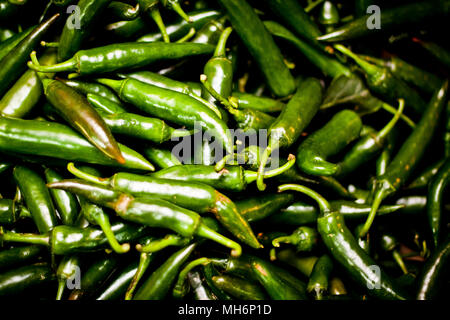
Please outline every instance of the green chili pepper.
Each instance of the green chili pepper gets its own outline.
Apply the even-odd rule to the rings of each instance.
[[[35,28],[25,37],[6,55],[3,58],[0,62],[0,79],[3,79],[0,83],[0,96],[3,96],[9,87],[26,69],[25,63],[34,47],[38,44],[43,36],[54,22],[59,17],[59,13],[55,15]]]
[[[325,32],[328,33],[334,30],[336,25],[340,23],[340,17],[338,9],[334,3],[330,1],[325,1],[322,5],[320,12],[319,11],[318,21],[320,24],[325,26]]]
[[[261,97],[248,93],[238,92],[234,91],[231,96],[236,98],[238,103],[238,107],[244,109],[250,109],[268,113],[280,112],[285,107],[284,103],[278,100],[273,99],[266,97]]]
[[[78,217],[79,211],[79,206],[77,201],[75,197],[69,193],[62,190],[50,190],[51,195],[62,222],[65,225],[74,225]],[[45,171],[46,182],[50,183],[62,180],[62,178],[55,170],[48,168]]]
[[[225,28],[226,17],[220,17],[218,16],[209,21],[201,28],[197,31],[195,37],[190,41],[194,43],[216,44],[219,40],[220,36]],[[191,16],[192,18],[192,13]]]
[[[423,1],[407,4],[403,6],[381,10],[379,19],[380,19],[381,28],[367,28],[367,16],[363,16],[352,21],[344,25],[330,33],[319,37],[316,39],[331,42],[343,41],[373,35],[379,32],[385,32],[400,27],[404,27],[428,20],[432,19],[436,19],[440,16],[444,16],[449,12],[450,6],[448,1],[437,0],[435,1]]]
[[[297,255],[294,249],[284,249],[277,252],[276,256],[277,260],[285,263],[291,266],[301,272],[305,277],[310,277],[315,264],[319,257],[311,256],[303,256]]]
[[[154,163],[162,169],[165,169],[170,167],[175,166],[181,165],[181,163],[176,156],[174,156],[170,150],[163,149],[155,147],[151,147],[145,148],[143,151],[144,155],[153,163]]]
[[[419,281],[417,297],[418,300],[430,300],[436,298],[443,283],[445,283],[443,276],[447,273],[448,269],[449,258],[450,248],[450,237],[447,237],[446,241],[445,241],[437,248],[432,256],[428,260],[423,268]]]
[[[392,256],[394,260],[398,265],[400,267],[404,274],[408,274],[408,271],[399,252],[398,253],[397,248],[399,244],[397,240],[392,234],[385,232],[383,232],[379,240],[381,249],[385,251],[386,252],[392,252]]]
[[[219,288],[215,286],[215,285],[212,279],[214,276],[218,276],[222,275],[215,269],[213,263],[211,263],[204,266],[203,267],[203,273],[205,277],[205,280],[208,285],[211,289],[214,295],[218,297],[219,300],[232,300],[232,297],[227,294],[226,292]]]
[[[39,259],[44,252],[43,248],[41,246],[33,245],[25,246],[8,249],[3,249],[0,253],[0,270],[12,269],[13,268]]]
[[[339,166],[329,162],[325,158],[336,154],[340,151],[352,141],[359,137],[362,126],[361,118],[354,112],[350,110],[342,110],[333,116],[333,118],[324,126],[310,135],[302,142],[298,148],[297,159],[297,167],[308,174],[317,175],[334,175],[338,170]]]
[[[235,202],[236,206],[243,217],[249,222],[255,222],[263,219],[277,213],[282,209],[287,207],[291,202],[292,204],[294,198],[292,194],[265,194],[260,196],[245,199]]]
[[[23,218],[30,218],[31,214],[26,207],[19,204],[14,200],[8,199],[0,199],[0,225],[10,225]]]
[[[175,280],[179,270],[184,262],[187,260],[196,247],[196,243],[194,243],[176,252],[162,265],[156,270],[152,274],[143,284],[136,293],[134,300],[159,300],[164,298],[168,293]]]
[[[18,44],[33,31],[34,27],[29,27],[23,31],[16,34],[6,40],[1,42],[0,45],[0,61]]]
[[[104,288],[97,294],[96,300],[117,300],[121,298],[125,292],[133,277],[137,271],[138,267],[138,262],[133,262],[120,271],[119,275],[114,275],[115,279]]]
[[[413,38],[412,40],[417,43],[418,43],[440,62],[446,66],[447,68],[450,67],[450,53],[445,49],[436,44],[431,42],[423,41],[417,38]],[[449,6],[448,1],[442,1],[446,7],[445,8],[447,14],[449,10]]]
[[[125,146],[118,144],[126,163],[122,165],[106,156],[81,136],[70,128],[62,124],[43,121],[31,120],[24,120],[8,118],[0,118],[0,150],[4,152],[11,152],[56,158],[71,161],[80,161],[89,163],[113,166],[120,166],[135,169],[152,171],[154,168],[143,156]]]
[[[427,202],[427,215],[435,247],[437,247],[440,242],[442,225],[442,212],[443,200],[445,196],[445,192],[450,176],[450,158],[447,158],[445,162],[442,165],[442,166],[430,182],[428,191]]]
[[[284,63],[281,53],[261,21],[247,1],[231,0],[220,0],[219,2],[226,10],[233,28],[242,40],[261,70],[270,89],[276,96],[282,97],[291,94],[295,89],[295,85],[294,80],[288,69]]]
[[[262,156],[261,162],[258,169],[257,185],[259,190],[264,190],[265,186],[263,180],[263,172],[269,157],[273,150],[281,148],[286,148],[292,145],[300,136],[303,131],[308,125],[316,113],[319,109],[322,99],[322,87],[319,81],[313,77],[301,82],[295,94],[288,103],[276,120],[270,127],[268,131],[269,143]]]
[[[224,122],[218,118],[216,114],[201,102],[187,95],[141,82],[130,78],[121,81],[104,79],[98,81],[113,88],[123,100],[133,104],[145,112],[163,119],[169,121],[192,128],[197,124],[202,128],[212,133],[217,140],[221,141],[227,152],[232,152],[233,146],[231,135]]]
[[[13,173],[15,181],[17,183],[24,198],[28,209],[29,209],[33,219],[40,233],[45,233],[49,231],[58,224],[56,214],[49,191],[46,187],[44,181],[41,176],[29,168],[22,166],[16,166]]]
[[[363,237],[359,237],[360,232],[364,225],[365,224],[361,224],[357,225],[353,233],[354,236],[359,245],[366,253],[370,255],[371,253],[371,243],[369,234],[367,234]]]
[[[307,289],[308,292],[313,294],[316,300],[322,300],[329,288],[329,280],[331,272],[333,268],[333,263],[330,257],[325,254],[318,259],[314,265],[311,274],[308,284]]]
[[[303,251],[309,252],[315,249],[317,245],[318,241],[318,235],[316,230],[307,226],[303,226],[296,229],[291,235],[278,237],[271,242],[274,247],[279,247],[281,243],[286,243],[291,244],[295,246],[298,252]]]
[[[105,99],[109,100],[118,105],[122,106],[122,102],[118,98],[114,92],[110,89],[100,84],[73,80],[57,79],[62,82],[66,85],[85,95],[91,94],[99,96]]]
[[[110,254],[104,254],[95,260],[90,267],[82,275],[80,286],[80,289],[76,289],[72,291],[68,299],[71,300],[79,300],[83,299],[88,298],[94,294],[98,289],[111,275],[115,271],[119,264],[119,260],[117,256]]]
[[[139,15],[140,11],[139,4],[138,4],[134,7],[130,4],[119,1],[112,1],[108,4],[107,8],[108,14],[112,14],[113,15],[117,18],[121,20],[131,20],[136,19]]]
[[[246,280],[240,278],[227,275],[213,276],[212,280],[215,286],[226,292],[235,298],[239,300],[263,300],[267,299],[266,296],[259,285]]]
[[[203,257],[192,261],[187,264],[180,272],[179,275],[172,292],[172,296],[177,299],[182,299],[187,293],[189,289],[186,279],[189,272],[195,268],[199,266],[205,265],[210,263],[211,261],[207,258]]]
[[[329,283],[329,291],[330,295],[337,296],[343,296],[347,295],[347,291],[343,282],[340,278],[336,277],[332,277]]]
[[[445,159],[434,163],[428,167],[415,178],[406,188],[409,189],[419,189],[426,188],[429,184],[432,179],[437,173],[444,163]]]
[[[368,293],[376,297],[386,299],[405,299],[405,297],[394,284],[390,278],[381,269],[379,273],[373,273],[372,266],[376,264],[364,250],[360,248],[357,242],[344,223],[343,216],[332,209],[328,202],[320,195],[311,189],[298,185],[283,185],[278,187],[279,191],[294,190],[305,194],[316,200],[320,208],[320,215],[317,221],[318,230],[324,243],[334,257],[360,286],[367,287],[367,284],[377,286],[376,290],[369,290]]]
[[[161,34],[164,41],[164,42],[169,43],[170,39],[163,21],[160,13],[159,6],[159,0],[138,0],[138,4],[140,5],[140,11],[143,13],[147,14],[156,24]]]
[[[86,198],[93,203],[113,209],[121,217],[132,222],[144,224],[151,227],[157,227],[168,228],[189,239],[195,235],[215,241],[232,249],[232,254],[239,256],[242,250],[239,244],[219,234],[204,224],[200,216],[195,212],[178,206],[167,201],[151,197],[145,198],[134,198],[129,195],[79,180],[66,180],[50,184],[48,188],[56,188],[66,190]]]
[[[0,275],[0,296],[7,296],[16,295],[22,292],[31,287],[47,284],[51,283],[55,277],[53,272],[49,265],[45,263],[37,264],[26,266],[9,271],[4,273]]]
[[[116,114],[127,113],[127,109],[126,111],[121,105],[114,102],[100,95],[88,93],[86,97],[90,104],[91,103],[99,112],[100,113],[108,114],[112,115]]]
[[[61,300],[63,296],[64,290],[66,286],[67,281],[75,276],[77,271],[79,271],[80,260],[80,256],[76,255],[68,255],[63,257],[56,271],[58,282],[58,289],[56,297],[56,300]]]
[[[343,160],[339,163],[335,175],[339,177],[344,177],[365,163],[369,161],[383,148],[390,133],[397,123],[404,108],[404,102],[401,98],[399,101],[399,107],[397,112],[393,118],[389,121],[383,129],[378,132],[368,134],[362,137],[345,156]]]
[[[420,121],[391,162],[383,175],[376,178],[373,184],[372,199],[372,209],[361,232],[360,236],[364,236],[368,232],[376,214],[378,208],[382,201],[389,195],[393,194],[405,183],[411,172],[422,157],[427,146],[430,142],[433,136],[434,130],[445,104],[448,88],[448,81],[446,81],[438,91],[436,91],[431,100]]]
[[[417,114],[422,114],[426,108],[426,104],[420,96],[417,91],[408,86],[404,81],[392,75],[392,73],[386,68],[377,66],[366,61],[343,46],[341,45],[335,45],[335,48],[346,55],[350,57],[363,69],[367,84],[371,90],[375,93],[386,98],[391,102],[399,98],[404,99],[407,107],[412,107]]]
[[[323,52],[320,51],[306,42],[298,38],[287,29],[282,26],[276,22],[272,21],[265,21],[264,24],[271,34],[275,36],[283,39],[293,44],[297,49],[301,51],[306,58],[312,63],[318,67],[324,74],[334,78],[340,75],[350,76],[351,72],[349,68],[342,64],[337,60]]]

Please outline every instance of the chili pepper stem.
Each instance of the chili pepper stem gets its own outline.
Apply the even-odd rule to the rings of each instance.
[[[62,298],[66,285],[66,281],[64,279],[60,279],[59,281],[58,279],[58,285],[57,292],[55,300],[62,300]]]
[[[59,47],[59,42],[51,42],[41,41],[40,45],[44,47],[51,48],[55,48]]]
[[[203,224],[200,224],[197,230],[197,235],[214,241],[232,249],[231,254],[231,255],[235,257],[239,257],[242,253],[242,249],[240,245],[234,241],[225,237],[211,229],[202,223]]]
[[[276,238],[272,241],[272,245],[275,247],[280,247],[280,243],[284,243],[287,244],[292,243],[292,236],[283,236],[281,237]]]
[[[195,130],[177,129],[173,131],[172,130],[171,136],[172,138],[181,137],[189,136],[195,133]]]
[[[204,87],[211,95],[212,96],[224,106],[227,111],[231,113],[235,112],[236,107],[226,99],[219,94],[212,86],[207,80],[208,78],[205,74],[201,74],[200,79],[200,81]]]
[[[201,265],[205,266],[211,262],[208,258],[204,257],[192,261],[186,265],[187,266],[183,268],[179,274],[178,279],[175,285],[172,293],[175,298],[180,298],[180,300],[183,296],[183,287],[185,283],[187,276],[187,275],[190,271],[196,267]]]
[[[169,1],[171,9],[175,11],[179,16],[187,22],[190,23],[194,22],[193,21],[192,17],[191,17],[187,14],[185,12],[182,8],[180,4],[176,1]]]
[[[196,95],[197,94],[191,93],[190,96],[207,106],[210,109],[220,118],[218,119],[222,119],[222,115],[219,110],[218,107],[211,103],[201,97]]]
[[[178,246],[185,245],[186,243],[186,238],[176,235],[168,235],[162,239],[156,240],[151,242],[150,244],[143,246],[141,244],[137,244],[136,246],[136,250],[142,253],[150,253],[159,251],[169,246]]]
[[[368,216],[366,221],[360,231],[359,236],[361,238],[365,236],[368,233],[371,226],[375,218],[378,209],[387,194],[387,189],[383,188],[378,188],[375,192],[373,199],[371,210]]]
[[[382,139],[386,137],[391,131],[395,126],[399,119],[404,109],[404,99],[399,99],[399,106],[394,116],[386,125],[383,129],[378,132],[377,137],[378,139]]]
[[[120,80],[116,80],[104,78],[98,78],[100,79],[96,79],[96,81],[109,87],[116,92],[117,92],[120,98],[122,88],[125,84],[126,81],[128,81],[128,79]]]
[[[226,54],[226,44],[229,37],[232,31],[232,29],[231,27],[227,27],[221,34],[213,56],[216,57],[224,57]]]
[[[195,28],[190,28],[187,34],[180,39],[175,42],[178,43],[183,43],[189,41],[196,33],[196,32]]]
[[[414,129],[416,124],[412,121],[409,117],[402,113],[400,116],[401,119],[413,129]],[[396,114],[397,111],[390,105],[386,103],[382,103],[382,108],[386,111],[392,114]]]
[[[71,173],[78,178],[82,179],[89,182],[104,186],[109,186],[110,184],[110,180],[109,178],[105,178],[97,177],[95,176],[82,171],[75,167],[74,163],[70,162],[67,166],[67,170]]]
[[[393,256],[393,258],[399,266],[403,272],[404,274],[408,274],[408,269],[407,271],[406,265],[405,265],[403,260],[402,257],[397,250],[393,250],[392,254]]]
[[[339,45],[334,45],[335,49],[336,49],[347,56],[348,56],[354,60],[358,65],[369,73],[377,73],[378,71],[378,67],[362,59],[357,55],[342,45],[337,44]]]
[[[100,226],[106,237],[111,247],[115,252],[120,254],[125,253],[129,251],[130,247],[129,243],[119,244],[112,230],[111,229],[109,218],[106,214],[102,214],[96,219],[96,223]]]
[[[30,55],[31,60],[27,64],[29,68],[35,71],[40,72],[50,73],[70,71],[77,71],[78,65],[78,61],[74,58],[72,58],[63,62],[57,64],[49,65],[40,65],[36,57],[36,53],[34,50]]]
[[[50,239],[49,235],[45,235],[25,233],[20,233],[10,232],[8,231],[4,232],[3,228],[0,227],[0,243],[4,242],[2,241],[9,242],[14,242],[27,243],[47,246],[47,248],[50,244]]]
[[[331,207],[329,203],[325,198],[315,191],[307,187],[301,185],[295,184],[283,184],[285,185],[280,185],[278,188],[278,192],[282,192],[290,190],[300,192],[307,195],[313,199],[317,202],[320,208],[320,211],[323,212],[327,211],[327,212],[331,211]]]
[[[145,253],[141,253],[138,268],[128,288],[127,289],[125,296],[125,300],[132,300],[133,296],[133,294],[136,288],[139,281],[140,280],[147,269],[151,261],[150,256],[151,258],[151,254]]]
[[[162,19],[159,8],[156,6],[155,6],[150,9],[150,14],[152,18],[156,24],[162,35],[163,39],[163,40],[165,43],[169,43],[170,42],[170,38],[167,32],[166,27]]]
[[[266,178],[271,178],[279,175],[287,171],[295,164],[295,160],[296,160],[295,156],[291,154],[289,154],[288,158],[288,162],[286,163],[282,166],[269,171],[263,173],[263,177]],[[251,171],[249,170],[245,170],[244,173],[245,180],[247,184],[248,184],[256,180],[258,176],[258,172]]]
[[[272,148],[271,147],[267,147],[264,151],[261,157],[261,162],[257,172],[257,187],[260,191],[264,191],[266,189],[266,185],[264,183],[264,170],[270,156],[272,152]]]

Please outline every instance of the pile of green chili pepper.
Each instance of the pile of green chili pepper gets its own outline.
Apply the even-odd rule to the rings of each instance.
[[[439,34],[450,17],[450,0],[373,1],[277,0],[40,0],[32,1],[0,0],[0,298],[55,300],[373,300],[443,299],[450,288],[449,267],[450,237],[449,233],[450,129],[450,104],[449,100],[450,46]]]

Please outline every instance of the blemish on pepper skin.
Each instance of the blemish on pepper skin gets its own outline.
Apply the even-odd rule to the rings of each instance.
[[[407,164],[405,167],[405,169],[407,172],[410,168],[411,167]]]
[[[257,269],[263,276],[267,276],[268,275],[266,271],[261,265],[257,264],[254,265],[255,269]]]
[[[396,182],[398,185],[401,181],[401,179],[399,178],[398,179],[397,177]]]

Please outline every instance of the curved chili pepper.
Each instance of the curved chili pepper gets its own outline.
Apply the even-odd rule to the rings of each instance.
[[[143,154],[153,163],[154,163],[162,169],[169,168],[169,167],[181,165],[181,163],[176,156],[174,156],[170,150],[163,149],[155,147],[151,146],[153,147],[146,148],[143,150]]]
[[[373,273],[372,266],[376,264],[368,254],[360,247],[355,239],[344,223],[343,216],[332,209],[328,202],[320,195],[311,189],[298,185],[283,185],[278,188],[281,191],[293,190],[303,193],[316,200],[320,208],[320,214],[317,220],[317,227],[323,241],[326,246],[335,259],[340,263],[353,279],[361,286],[366,287],[368,283],[373,284],[377,284],[377,289],[368,291],[369,294],[379,298],[388,299],[404,299],[406,298],[387,275],[381,269],[379,273]]]
[[[263,172],[269,157],[273,150],[281,148],[286,148],[292,145],[300,136],[303,131],[308,125],[316,113],[319,109],[322,99],[322,87],[319,81],[314,78],[308,78],[300,84],[295,95],[291,98],[286,106],[276,120],[270,127],[268,131],[268,145],[263,154],[258,170],[257,186],[259,190],[264,190],[265,186],[263,180]]]
[[[78,180],[65,180],[63,181],[50,184],[48,188],[56,188],[66,190],[86,198],[93,203],[113,209],[120,217],[133,222],[144,224],[151,227],[157,227],[168,228],[187,238],[191,238],[195,235],[209,239],[217,242],[232,249],[232,254],[238,256],[241,254],[241,248],[239,244],[217,233],[202,222],[202,218],[195,212],[178,206],[168,201],[150,197],[146,198],[134,198],[126,194],[93,184]]]
[[[294,198],[292,194],[267,194],[245,199],[235,202],[237,208],[242,216],[249,222],[255,222],[261,220],[274,214],[279,212],[281,209],[286,208],[289,204],[293,202]]]
[[[381,10],[380,14],[380,22],[383,27],[379,29],[367,27],[367,17],[365,16],[356,19],[344,25],[330,33],[316,38],[319,40],[331,42],[343,41],[368,36],[380,32],[385,32],[398,27],[406,27],[406,26],[441,16],[445,16],[449,11],[450,6],[446,0],[442,1],[439,0],[435,1],[422,1],[415,3],[407,4],[403,6]]]
[[[436,248],[440,242],[441,234],[441,225],[443,200],[445,197],[445,191],[448,183],[450,179],[450,158],[447,158],[445,162],[442,165],[442,166],[430,182],[428,191],[427,202],[427,213],[428,221],[433,239],[433,241]]]
[[[96,300],[116,300],[122,298],[123,294],[125,293],[128,286],[136,272],[138,268],[138,262],[133,262],[121,270],[118,275],[114,274],[114,279],[105,287],[107,288],[102,288],[101,292],[97,293]]]
[[[188,259],[196,247],[197,243],[194,243],[176,252],[162,265],[156,270],[152,274],[143,284],[136,293],[133,300],[161,300],[167,295],[172,285],[175,280],[179,270],[184,262]]]
[[[130,4],[119,1],[112,1],[108,4],[107,9],[108,13],[110,13],[120,20],[131,20],[135,19],[139,16],[140,12],[139,4],[138,4],[134,7]]]
[[[283,236],[276,238],[271,242],[274,247],[280,247],[280,243],[286,243],[291,244],[295,246],[298,252],[303,251],[309,252],[313,250],[317,246],[318,240],[318,235],[316,230],[307,226],[303,226],[296,229],[292,234],[287,236]]]
[[[6,55],[3,58],[0,62],[0,79],[3,79],[0,83],[0,96],[3,96],[11,84],[26,70],[25,63],[33,49],[37,45],[38,45],[44,35],[52,24],[56,21],[60,14],[55,14],[55,15],[35,28],[24,38]]]
[[[397,112],[393,118],[387,123],[385,127],[378,132],[374,133],[370,133],[362,137],[345,156],[343,160],[338,165],[337,172],[334,174],[339,177],[344,177],[355,170],[363,164],[371,160],[383,147],[391,131],[395,126],[400,118],[404,108],[404,101],[399,98],[399,107]]]
[[[3,249],[0,253],[0,270],[12,269],[13,268],[29,262],[33,262],[33,261],[38,259],[44,252],[42,246],[33,245],[25,246],[8,249]]]
[[[182,298],[186,295],[188,290],[186,278],[187,278],[188,273],[198,266],[206,265],[212,262],[207,258],[203,257],[204,258],[199,258],[188,263],[180,272],[178,276],[178,278],[172,291],[172,296],[177,299],[181,299]]]
[[[450,67],[450,56],[449,52],[445,49],[434,43],[430,42],[423,41],[419,39],[415,38],[411,39],[417,43],[418,43],[424,48],[433,56],[439,61],[445,65],[445,66]],[[448,13],[449,9],[448,1],[442,1],[446,4],[446,8],[445,12]]]
[[[277,96],[283,97],[288,95],[295,90],[295,85],[294,80],[288,69],[284,63],[283,58],[279,49],[259,18],[253,10],[253,9],[246,1],[232,0],[219,0],[219,2],[226,10],[233,28],[244,43],[258,65],[271,91]]]
[[[386,98],[391,102],[400,98],[404,99],[406,106],[414,109],[417,114],[422,114],[426,108],[426,104],[417,91],[410,87],[402,80],[393,76],[391,72],[386,68],[377,66],[366,61],[343,46],[341,45],[335,45],[335,48],[346,55],[350,57],[362,68],[369,87],[375,93]]]
[[[79,177],[98,184],[109,185],[115,190],[128,193],[140,197],[157,197],[173,203],[177,206],[204,213],[209,212],[213,213],[216,217],[232,234],[245,243],[255,248],[261,247],[248,223],[239,213],[235,205],[229,198],[207,185],[195,182],[177,181],[166,179],[161,179],[122,172],[114,175],[108,179],[103,179],[88,175],[71,167],[71,172]]]
[[[211,263],[204,266],[203,267],[203,272],[205,279],[206,282],[211,289],[214,295],[218,297],[219,300],[232,300],[232,297],[227,294],[226,292],[219,288],[215,286],[215,285],[212,279],[214,276],[218,276],[222,275],[215,269],[213,263]]]
[[[106,155],[111,158],[117,160],[120,164],[124,164],[125,160],[110,130],[104,121],[98,113],[88,102],[85,97],[78,93],[74,89],[57,80],[42,79],[44,92],[48,100],[55,108],[62,117],[75,129],[79,132],[90,142]]]
[[[226,150],[231,153],[233,149],[233,144],[230,133],[225,124],[215,113],[202,103],[195,99],[187,95],[141,82],[130,78],[121,81],[106,79],[100,79],[98,81],[111,87],[125,101],[133,104],[145,112],[171,122],[181,125],[185,125],[190,128],[194,128],[196,123],[206,130],[209,130],[217,140],[221,141]]]
[[[317,175],[334,175],[338,170],[338,165],[327,161],[326,158],[336,154],[352,141],[359,137],[362,126],[361,118],[354,112],[350,110],[342,110],[333,116],[333,118],[324,126],[310,135],[302,142],[298,148],[297,159],[297,167],[308,174]]]
[[[96,261],[83,273],[81,278],[80,289],[76,289],[72,291],[68,299],[69,300],[79,300],[87,298],[93,295],[98,288],[106,281],[117,268],[119,263],[119,260],[117,256],[110,254],[105,254],[96,259]]]
[[[254,95],[249,93],[233,91],[231,96],[237,99],[239,109],[250,109],[268,113],[280,112],[285,107],[284,103],[278,100],[267,97],[259,96]]]
[[[50,193],[52,196],[53,200],[62,222],[65,225],[74,225],[78,217],[79,211],[79,205],[75,197],[71,194],[65,191],[61,190],[55,190],[51,189]],[[62,178],[55,170],[48,168],[45,171],[46,182],[50,183],[62,180]]]
[[[22,292],[31,287],[47,284],[52,282],[55,278],[53,271],[49,265],[45,263],[41,263],[22,267],[4,273],[0,275],[0,296],[9,296],[21,293]]]
[[[434,299],[437,295],[441,286],[445,282],[441,275],[446,274],[448,270],[450,247],[450,237],[447,237],[446,241],[445,241],[437,248],[432,256],[428,260],[423,268],[419,281],[417,297],[418,300],[429,300]]]
[[[6,40],[1,42],[0,45],[0,61],[18,44],[26,37],[30,34],[35,27],[34,26],[26,29],[21,32],[14,35]]]
[[[57,123],[53,123],[44,121],[15,119],[2,117],[0,120],[0,150],[10,152],[40,156],[44,156],[71,161],[76,161],[113,166],[120,166],[128,168],[154,171],[154,166],[147,161],[143,156],[125,146],[118,144],[126,163],[122,165],[106,156],[80,135],[67,126]]]
[[[140,11],[143,13],[148,14],[148,15],[156,24],[161,34],[164,41],[164,42],[169,43],[170,39],[160,13],[159,6],[159,0],[138,0],[138,4],[140,5]]]
[[[307,292],[313,294],[316,300],[323,300],[324,296],[329,289],[329,280],[333,267],[333,263],[330,257],[325,254],[319,258],[314,265],[310,277],[307,288]]]
[[[276,22],[272,21],[265,21],[264,24],[271,34],[275,36],[283,39],[293,44],[297,49],[301,51],[306,58],[312,63],[318,67],[323,73],[333,78],[342,75],[350,76],[351,72],[349,68],[342,64],[337,60],[323,52],[320,51],[306,42],[298,38],[287,29],[282,26]]]
[[[62,82],[66,85],[85,95],[91,94],[96,95],[113,102],[118,105],[122,107],[122,103],[120,100],[112,90],[98,83],[93,83],[74,80],[58,79],[58,80]]]
[[[74,13],[68,17],[60,38],[58,49],[58,61],[63,61],[69,58],[79,50],[86,39],[89,35],[95,23],[107,7],[112,0],[80,0],[77,5],[78,6],[78,10],[76,18],[79,21],[81,28],[77,28],[72,25],[75,13]]]
[[[247,280],[227,275],[222,275],[218,276],[213,276],[212,280],[215,286],[222,290],[226,292],[235,298],[239,300],[266,300],[267,298],[263,291],[263,288],[257,284],[251,282]]]
[[[29,168],[22,166],[16,166],[13,172],[14,178],[19,187],[27,206],[40,233],[44,233],[48,232],[58,224],[56,213],[52,201],[49,191],[46,187],[44,181],[41,176]]]
[[[446,81],[439,90],[436,91],[431,100],[420,121],[391,162],[383,175],[376,178],[373,184],[372,199],[372,209],[361,232],[360,236],[364,236],[368,232],[373,221],[376,215],[377,210],[382,201],[389,195],[393,194],[405,183],[411,172],[421,158],[427,146],[430,142],[433,136],[437,122],[445,104],[448,88],[448,81]]]

